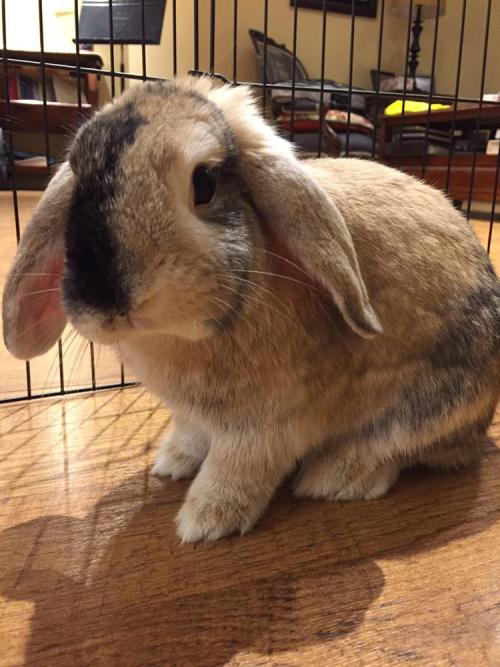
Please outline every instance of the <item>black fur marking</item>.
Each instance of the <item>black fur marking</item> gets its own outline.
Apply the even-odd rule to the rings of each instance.
[[[224,244],[226,248],[227,264],[226,273],[232,277],[231,282],[236,281],[236,290],[223,289],[227,282],[224,278],[220,281],[223,298],[228,304],[227,310],[222,317],[209,321],[220,332],[227,330],[237,321],[245,305],[245,294],[248,290],[248,272],[251,267],[252,254],[242,252],[242,247],[251,248],[248,236],[249,232],[245,222],[250,210],[245,194],[245,190],[238,166],[238,153],[237,148],[229,132],[226,135],[226,151],[227,156],[223,162],[212,170],[216,180],[216,190],[214,198],[210,204],[199,207],[199,216],[206,223],[218,227],[224,238]]]
[[[70,308],[76,305],[123,314],[128,310],[129,298],[126,277],[120,269],[119,245],[110,220],[119,186],[120,172],[120,159],[126,149],[134,141],[138,128],[147,122],[130,104],[107,113],[101,114],[82,127],[76,138],[70,157],[70,161],[75,177],[75,187],[66,228],[66,268],[63,285],[64,297]]]
[[[457,318],[450,325],[446,334],[438,343],[432,352],[431,357],[432,364],[436,369],[451,367],[456,367],[480,372],[486,363],[496,354],[500,353],[500,282],[489,273],[483,284],[470,294]]]

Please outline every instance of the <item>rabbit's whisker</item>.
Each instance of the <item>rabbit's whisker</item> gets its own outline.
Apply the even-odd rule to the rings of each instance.
[[[48,385],[51,384],[51,378],[54,371],[55,373],[55,365],[59,358],[59,350],[54,355],[46,376],[46,379],[43,386],[42,391],[42,395],[45,394],[46,389],[49,389]],[[63,360],[65,355],[64,347],[69,339],[71,338],[68,348],[69,348],[77,336],[78,333],[72,326],[69,331],[65,335],[62,341],[63,349]]]
[[[306,270],[302,267],[294,262],[284,257],[283,256],[273,252],[266,249],[264,249],[264,253],[279,259],[280,260],[284,262],[297,269],[306,276],[308,276],[308,274]]]
[[[73,363],[70,373],[68,381],[68,386],[70,386],[76,382],[79,369],[80,371],[81,364],[86,351],[89,346],[89,341],[83,338],[80,341]]]
[[[40,290],[24,294],[21,298],[23,299],[27,297],[42,294],[53,292],[61,292],[61,288],[48,288],[50,289]]]
[[[22,331],[19,335],[19,337],[23,337],[27,335],[28,333],[34,329],[40,324],[50,319],[51,319],[52,316],[49,312],[49,314],[36,321],[36,322],[26,329]]]
[[[237,312],[234,305],[217,296],[213,296],[212,299],[213,300],[221,305],[229,312],[236,313],[237,317],[242,319],[254,332],[256,332],[255,325],[249,320],[240,312]]]
[[[320,292],[320,290],[312,285],[303,281],[285,275],[272,272],[256,270],[240,269],[230,269],[234,272],[249,273],[263,275],[282,279],[287,280],[294,283],[302,285],[306,287],[312,291]]]
[[[61,274],[59,273],[39,272],[15,272],[11,275],[22,276],[58,276]]]
[[[272,291],[247,279],[241,278],[240,279],[252,292],[250,295],[247,291],[245,295],[245,301],[249,301],[262,307],[263,301],[261,297],[263,292],[271,299],[286,310],[286,303],[273,294]],[[293,323],[293,321],[287,314],[271,303],[267,303],[268,308],[288,321],[288,322]],[[239,294],[238,290],[232,286],[222,283],[221,282],[221,287],[229,291],[234,294]]]

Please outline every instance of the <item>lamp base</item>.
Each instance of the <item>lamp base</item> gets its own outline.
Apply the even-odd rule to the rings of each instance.
[[[420,43],[420,36],[423,29],[423,23],[422,18],[421,5],[417,3],[417,9],[412,29],[412,35],[413,35],[408,62],[408,75],[413,81],[413,91],[417,91],[416,76],[416,72],[419,62],[418,56],[421,50]]]

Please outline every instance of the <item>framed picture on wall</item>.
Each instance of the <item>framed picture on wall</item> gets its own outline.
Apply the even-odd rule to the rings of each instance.
[[[356,16],[372,17],[376,17],[377,7],[377,0],[354,0],[354,12]],[[326,0],[326,10],[330,12],[334,12],[351,15],[352,11],[352,0]],[[295,1],[298,7],[319,10],[323,11],[323,0],[294,0],[290,0],[290,5],[294,7]]]

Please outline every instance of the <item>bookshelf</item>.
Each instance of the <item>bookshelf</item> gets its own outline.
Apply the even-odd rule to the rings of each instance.
[[[76,53],[44,52],[47,98],[46,109],[43,100],[42,68],[36,64],[41,62],[40,51],[5,50],[3,66],[0,70],[0,126],[2,130],[4,147],[9,151],[11,142],[16,156],[14,163],[16,186],[21,189],[43,189],[63,156],[69,139],[82,122],[89,117],[98,106],[98,73],[80,71],[81,105],[78,104],[78,74],[76,70],[59,68],[59,66],[101,69],[103,65],[101,57],[95,53],[81,50],[78,63]],[[0,189],[10,189],[12,185],[12,164],[4,158],[4,167],[0,176]],[[46,158],[46,140],[47,134],[49,139],[50,163]]]

